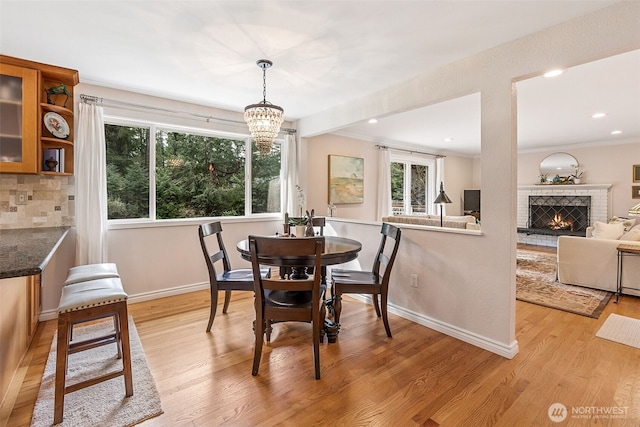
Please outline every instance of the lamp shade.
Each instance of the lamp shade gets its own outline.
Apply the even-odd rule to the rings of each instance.
[[[439,194],[434,201],[434,204],[452,203],[452,202],[446,194],[443,187],[443,182],[441,182],[440,188],[440,192]]]
[[[272,145],[280,130],[280,128],[284,120],[282,108],[264,101],[258,104],[253,104],[245,107],[244,118],[249,128],[251,134],[261,154],[266,155],[271,151]]]

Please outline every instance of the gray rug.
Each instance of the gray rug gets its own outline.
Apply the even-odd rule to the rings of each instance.
[[[596,334],[596,336],[607,340],[617,342],[622,344],[640,349],[640,319],[637,319],[619,315],[612,313],[609,316]]]
[[[162,413],[159,394],[149,368],[133,319],[129,316],[129,322],[134,394],[130,398],[125,398],[124,377],[118,377],[65,395],[64,415],[63,422],[58,426],[89,427],[119,427],[132,426]],[[99,371],[101,374],[122,369],[122,362],[117,357],[116,343],[69,355],[69,369],[67,375],[67,385],[77,383]],[[34,411],[31,427],[51,426],[53,422],[56,346],[57,335],[55,333]],[[113,320],[109,319],[92,325],[74,328],[74,338],[103,335],[113,328]]]

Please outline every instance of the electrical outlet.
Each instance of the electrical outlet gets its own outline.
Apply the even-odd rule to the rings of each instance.
[[[411,277],[411,287],[416,288],[418,287],[418,278],[417,274],[412,274]]]
[[[26,205],[27,203],[28,198],[27,193],[26,191],[17,191],[16,193],[16,197],[15,204],[18,205]]]

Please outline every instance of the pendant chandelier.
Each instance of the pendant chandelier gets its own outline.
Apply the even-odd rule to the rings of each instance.
[[[272,145],[280,130],[281,125],[284,121],[283,114],[283,108],[266,101],[266,69],[273,65],[271,61],[264,59],[260,59],[256,63],[263,71],[263,100],[257,104],[252,104],[245,107],[244,118],[250,130],[252,136],[261,154],[264,155],[268,154],[271,150]]]

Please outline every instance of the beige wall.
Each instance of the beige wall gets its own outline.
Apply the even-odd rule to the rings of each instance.
[[[639,199],[632,199],[631,186],[640,184],[632,181],[632,166],[640,163],[640,141],[621,144],[609,144],[597,146],[573,147],[568,147],[518,154],[518,185],[529,185],[536,184],[539,173],[539,164],[546,156],[555,152],[565,152],[571,154],[578,160],[581,169],[585,171],[581,183],[586,184],[611,184],[611,216],[627,216],[629,208],[639,203]]]

